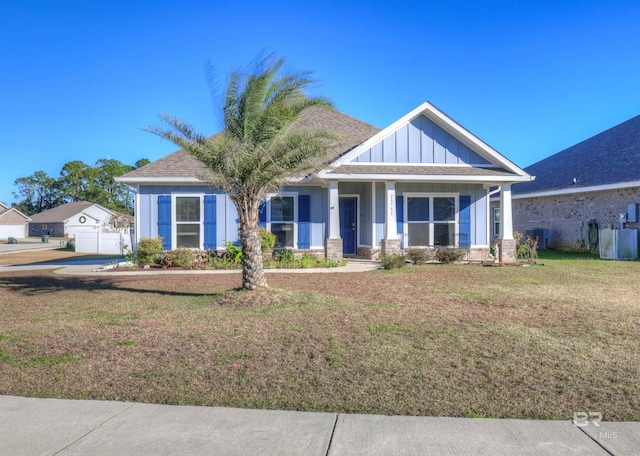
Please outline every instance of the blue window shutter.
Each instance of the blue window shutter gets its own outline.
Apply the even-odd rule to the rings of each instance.
[[[310,249],[310,214],[311,216],[310,207],[310,195],[298,195],[298,249]]]
[[[216,195],[204,195],[204,250],[215,250],[217,246],[216,243]]]
[[[459,198],[459,247],[469,248],[471,244],[471,197],[467,195],[461,195]]]
[[[163,250],[171,250],[171,243],[172,239],[171,230],[172,226],[171,213],[171,195],[158,195],[158,235],[163,239]]]
[[[266,220],[267,220],[266,216],[266,212],[267,208],[266,201],[261,201],[259,205],[259,210],[258,208],[259,214],[259,224],[258,222],[259,227],[266,228]]]
[[[402,235],[404,230],[404,207],[403,196],[397,194],[396,199],[396,207],[397,229],[397,234]],[[401,248],[404,248],[404,237],[405,236],[401,236]]]

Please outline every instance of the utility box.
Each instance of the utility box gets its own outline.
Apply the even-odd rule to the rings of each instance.
[[[538,249],[545,250],[547,249],[547,244],[549,236],[549,230],[544,228],[536,228],[529,230],[525,230],[524,234],[525,236],[535,240],[536,238],[538,241]]]
[[[638,237],[637,230],[625,229],[618,230],[616,229],[604,229],[599,231],[599,251],[601,259],[628,260],[638,259]]]
[[[627,215],[627,222],[630,223],[637,223],[638,221],[638,204],[636,203],[630,203],[628,204]]]

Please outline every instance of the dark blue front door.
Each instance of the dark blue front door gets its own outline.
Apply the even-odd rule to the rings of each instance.
[[[357,252],[357,199],[354,197],[341,197],[339,206],[340,212],[340,234],[343,241],[343,254],[348,255],[355,255]]]

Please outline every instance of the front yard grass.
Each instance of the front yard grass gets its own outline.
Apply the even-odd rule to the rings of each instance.
[[[558,255],[541,258],[545,266],[489,268],[464,265],[432,265],[360,274],[268,274],[269,291],[240,292],[240,275],[177,275],[65,277],[46,272],[0,273],[0,394],[316,411],[411,415],[570,419],[575,411],[601,412],[605,420],[640,421],[640,263],[602,261]]]

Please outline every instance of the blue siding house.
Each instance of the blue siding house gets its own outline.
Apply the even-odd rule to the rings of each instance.
[[[316,107],[310,108],[303,113],[296,128],[321,128],[337,132],[340,138],[336,158],[322,171],[294,182],[269,197],[260,207],[260,225],[276,234],[276,246],[336,258],[347,256],[375,258],[381,253],[391,253],[411,248],[438,247],[464,247],[469,249],[471,259],[482,259],[488,255],[491,235],[489,227],[489,189],[497,186],[500,190],[502,210],[501,231],[498,242],[504,253],[503,262],[509,262],[515,250],[511,225],[511,184],[533,180],[531,176],[429,103],[425,102],[383,130],[334,110]],[[187,152],[180,150],[116,179],[135,189],[136,238],[162,236],[165,248],[224,249],[224,241],[237,242],[238,221],[235,207],[223,192],[207,185],[208,169]]]

